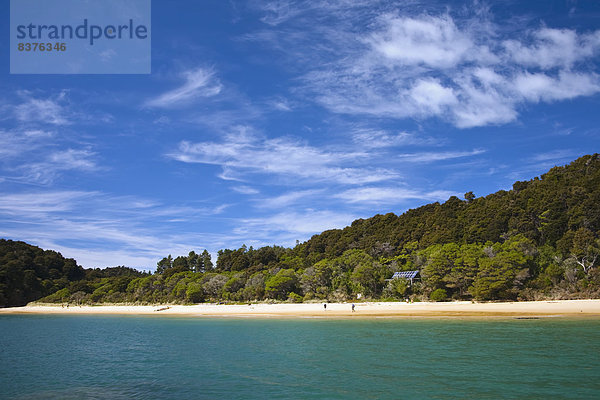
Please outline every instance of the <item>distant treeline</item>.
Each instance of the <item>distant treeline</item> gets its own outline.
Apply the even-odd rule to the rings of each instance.
[[[582,157],[567,166],[553,168],[539,178],[514,184],[513,189],[478,198],[471,192],[466,193],[463,200],[453,196],[442,204],[436,202],[409,211],[399,216],[391,213],[357,220],[344,229],[326,231],[291,249],[278,246],[219,250],[215,267],[207,251],[174,258],[169,255],[157,263],[157,273],[150,275],[123,267],[100,270],[82,270],[74,261],[20,242],[2,241],[0,245],[0,305],[16,305],[44,296],[43,302],[132,302],[136,303],[275,300],[288,301],[356,299],[359,294],[365,298],[382,299],[471,299],[488,300],[507,299],[522,300],[600,297],[600,239],[600,160],[597,154]],[[421,279],[411,284],[403,279],[389,280],[395,271],[419,270]],[[45,261],[38,254],[57,259]]]

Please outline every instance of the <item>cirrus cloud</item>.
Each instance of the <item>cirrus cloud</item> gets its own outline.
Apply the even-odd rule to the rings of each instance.
[[[178,87],[146,101],[144,106],[152,108],[169,108],[184,105],[199,97],[211,97],[219,94],[222,89],[222,85],[216,77],[213,70],[204,68],[197,68],[184,71],[180,76],[185,80],[184,84]]]
[[[169,157],[182,162],[203,164],[218,165],[224,169],[221,178],[231,180],[242,180],[245,174],[264,174],[285,179],[340,183],[345,184],[370,183],[384,181],[397,177],[397,173],[391,170],[364,166],[369,157],[368,153],[357,151],[348,151],[330,150],[314,147],[298,139],[288,137],[264,138],[251,134],[246,128],[240,128],[237,132],[227,135],[221,142],[197,142],[181,141],[177,150],[169,153]]]

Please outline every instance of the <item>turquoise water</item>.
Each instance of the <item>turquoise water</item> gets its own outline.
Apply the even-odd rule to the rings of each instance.
[[[541,319],[537,320],[432,319],[356,320],[282,319],[222,319],[109,316],[46,316],[0,315],[0,398],[13,399],[292,399],[392,399],[453,398],[460,399],[505,398],[518,399],[600,398],[600,320]]]

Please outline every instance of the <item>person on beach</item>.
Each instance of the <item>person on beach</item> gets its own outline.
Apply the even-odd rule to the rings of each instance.
[[[352,312],[355,312],[355,305],[353,302],[352,307]]]
[[[328,304],[324,303],[324,309],[326,312],[327,305]]]

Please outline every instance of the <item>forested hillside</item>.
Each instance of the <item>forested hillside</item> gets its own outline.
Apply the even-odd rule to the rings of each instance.
[[[390,213],[356,221],[344,229],[326,231],[291,249],[278,246],[219,250],[215,267],[207,251],[176,257],[168,256],[159,261],[155,275],[145,275],[127,268],[87,271],[85,277],[73,276],[48,278],[50,268],[40,260],[32,263],[26,259],[18,266],[13,263],[19,252],[2,255],[0,278],[5,298],[30,300],[55,291],[42,301],[113,302],[155,303],[160,302],[247,301],[274,299],[282,301],[339,300],[362,298],[399,299],[410,297],[416,300],[474,299],[483,300],[510,299],[519,300],[600,297],[600,160],[597,153],[579,159],[566,166],[554,168],[540,177],[529,181],[515,183],[511,191],[500,191],[478,199],[471,191],[461,199],[452,197],[442,204],[432,203],[409,211],[399,216]],[[389,280],[395,271],[420,270],[421,280],[411,285],[404,279]],[[13,271],[10,286],[5,271]],[[20,295],[14,294],[11,288],[18,288]],[[8,306],[19,302],[4,300]],[[22,273],[19,280],[15,271],[20,269]],[[3,241],[3,245],[16,242]]]
[[[331,230],[315,236],[295,249],[295,254],[314,262],[324,257],[337,257],[347,250],[355,248],[362,249],[375,256],[398,254],[405,245],[416,242],[418,250],[436,244],[501,242],[520,233],[538,246],[548,245],[557,248],[564,254],[569,253],[576,230],[583,228],[595,234],[600,230],[600,161],[597,154],[580,158],[567,166],[553,168],[541,177],[528,181],[514,183],[512,190],[496,192],[485,197],[475,198],[472,192],[466,193],[464,201],[453,196],[443,204],[433,203],[409,211],[399,216],[392,214],[380,215],[367,219],[354,221],[351,226],[341,230]]]
[[[0,239],[0,307],[20,306],[61,289],[73,282],[81,280],[85,275],[84,269],[77,265],[74,259],[66,259],[59,253],[49,250],[44,250],[26,243]]]

